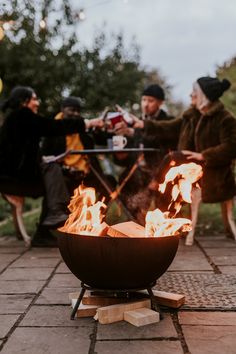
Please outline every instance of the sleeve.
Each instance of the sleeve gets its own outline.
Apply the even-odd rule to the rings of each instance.
[[[167,148],[171,147],[173,145],[177,145],[181,128],[182,122],[182,118],[176,118],[176,119],[161,121],[149,120],[144,122],[144,133],[147,137],[150,136],[155,136],[155,139],[157,139],[161,145],[166,147]]]
[[[77,133],[83,133],[85,130],[85,124],[83,119],[73,118],[64,119],[60,120],[56,120],[48,118],[35,114],[28,109],[24,109],[22,112],[22,116],[24,116],[24,119],[22,119],[22,129],[24,129],[33,135],[40,137],[60,136],[63,136],[68,134]]]
[[[236,158],[236,121],[233,117],[229,116],[223,120],[220,125],[219,135],[220,143],[214,147],[210,147],[206,149],[201,152],[204,158],[206,166],[214,167],[228,165],[232,160]]]

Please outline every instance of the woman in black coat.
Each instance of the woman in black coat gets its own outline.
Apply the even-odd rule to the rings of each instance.
[[[43,224],[48,227],[56,227],[65,222],[67,215],[65,211],[69,199],[69,195],[64,182],[60,167],[55,163],[44,163],[40,154],[40,139],[44,136],[60,136],[77,132],[82,133],[86,129],[91,127],[102,126],[103,122],[99,119],[87,120],[80,120],[72,118],[65,120],[54,120],[48,119],[38,114],[39,102],[36,94],[31,87],[18,86],[13,89],[8,99],[4,104],[2,109],[5,114],[5,119],[0,131],[0,176],[5,177],[18,182],[22,185],[26,185],[26,190],[13,191],[17,195],[32,195],[31,191],[27,193],[27,189],[30,185],[41,184],[43,185],[47,204],[48,214],[45,218]]]

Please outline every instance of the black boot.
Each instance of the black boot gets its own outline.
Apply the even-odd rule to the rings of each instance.
[[[56,237],[52,234],[48,228],[41,225],[38,225],[35,233],[33,236],[31,243],[31,246],[34,247],[57,247],[57,241]]]

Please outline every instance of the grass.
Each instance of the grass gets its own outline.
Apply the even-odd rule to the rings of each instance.
[[[41,198],[36,199],[26,198],[25,197],[24,210],[26,214],[23,219],[24,219],[25,226],[28,233],[28,234],[32,235],[34,233],[37,221],[38,222],[39,217],[41,204]],[[11,215],[11,208],[9,203],[2,199],[0,199],[0,237],[3,236],[11,236],[15,235],[15,230]],[[33,210],[37,211],[34,214]],[[27,212],[29,212],[32,211],[32,214]]]

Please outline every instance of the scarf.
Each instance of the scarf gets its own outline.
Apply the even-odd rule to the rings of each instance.
[[[63,162],[65,166],[76,169],[76,170],[84,172],[86,175],[89,171],[89,160],[87,155],[82,155],[78,154],[76,155],[68,155],[64,158]],[[84,150],[84,146],[78,133],[74,133],[76,134],[71,134],[66,136],[66,150]],[[64,117],[63,113],[61,112],[56,115],[55,119],[63,119]]]

